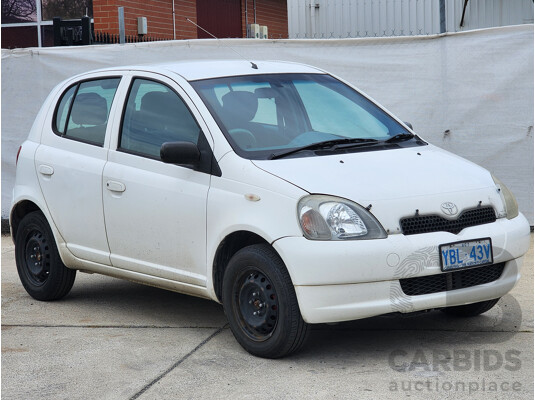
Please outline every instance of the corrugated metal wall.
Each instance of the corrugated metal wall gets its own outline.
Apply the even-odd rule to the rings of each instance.
[[[288,0],[289,38],[330,38],[423,35],[440,33],[440,19],[439,0]],[[460,24],[465,0],[445,0],[447,31],[452,32],[497,26],[533,23],[533,0],[468,0],[463,27]]]
[[[459,25],[461,20],[464,0],[446,0],[447,18],[447,30],[452,32],[499,26],[514,25],[533,23],[533,19],[534,8],[532,0],[469,0],[466,10],[464,23],[462,29]]]

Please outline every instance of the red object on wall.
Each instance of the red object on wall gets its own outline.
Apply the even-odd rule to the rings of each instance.
[[[218,38],[242,38],[241,8],[241,0],[197,0],[197,24]],[[197,34],[199,38],[211,38],[213,37],[198,27]]]

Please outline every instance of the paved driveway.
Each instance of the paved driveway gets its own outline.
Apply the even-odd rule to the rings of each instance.
[[[306,348],[298,354],[282,360],[265,360],[251,356],[238,345],[229,329],[221,306],[213,302],[106,277],[79,273],[71,293],[61,301],[42,303],[30,298],[19,283],[14,260],[14,247],[9,237],[2,235],[2,397],[6,399],[226,399],[270,399],[335,398],[384,399],[405,397],[427,399],[434,397],[496,399],[533,399],[533,246],[528,254],[524,265],[522,281],[489,312],[477,318],[457,319],[435,312],[411,316],[385,316],[348,323],[314,326]]]

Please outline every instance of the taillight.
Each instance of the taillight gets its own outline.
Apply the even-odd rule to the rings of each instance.
[[[16,157],[16,166],[18,163],[19,156],[22,148],[22,145],[21,145],[18,150]]]

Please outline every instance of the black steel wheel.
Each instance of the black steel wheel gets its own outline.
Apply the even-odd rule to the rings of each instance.
[[[233,290],[234,298],[234,306],[239,309],[237,315],[242,325],[244,331],[253,341],[263,341],[268,339],[274,332],[278,319],[278,301],[274,286],[264,274],[255,269],[252,269],[243,273],[235,283]]]
[[[484,313],[488,311],[496,305],[500,298],[495,299],[466,305],[447,307],[440,310],[449,315],[460,317],[472,317],[477,316]]]
[[[46,281],[50,272],[50,262],[51,250],[45,237],[41,231],[34,228],[28,231],[25,239],[25,260],[24,260],[26,268],[24,270],[26,273],[27,279],[35,286],[42,286]]]
[[[72,288],[77,271],[66,268],[62,262],[58,252],[52,232],[43,214],[39,212],[32,212],[22,219],[16,233],[15,242],[15,253],[18,275],[25,289],[34,299],[46,301],[58,299],[65,296]]]
[[[308,326],[303,320],[300,313],[294,288],[288,273],[281,259],[269,245],[251,245],[237,252],[230,261],[223,278],[223,305],[232,331],[238,342],[250,353],[257,356],[269,358],[279,358],[290,354],[300,349],[305,342],[308,332]]]

